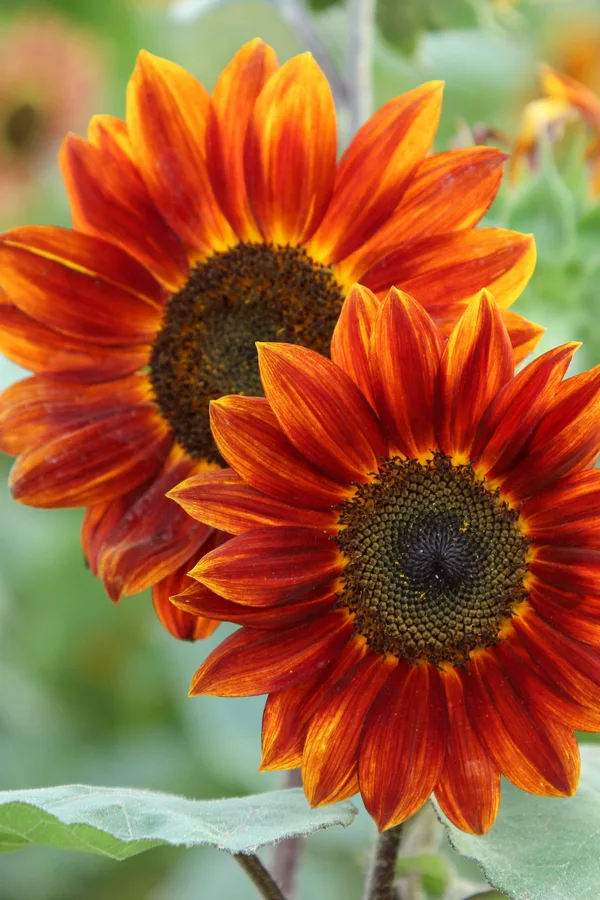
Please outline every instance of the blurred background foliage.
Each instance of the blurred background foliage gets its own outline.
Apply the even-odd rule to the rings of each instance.
[[[187,699],[187,688],[193,671],[227,628],[205,644],[178,644],[161,628],[144,594],[113,606],[85,567],[78,541],[81,511],[42,511],[17,506],[3,487],[0,492],[0,763],[2,789],[80,782],[162,789],[202,798],[269,790],[277,785],[276,774],[258,774],[261,700]],[[83,133],[93,112],[124,113],[125,86],[141,47],[183,64],[209,88],[239,45],[258,34],[275,47],[281,61],[305,49],[280,15],[277,3],[180,0],[170,7],[167,0],[0,0],[0,228],[32,222],[69,225],[69,213],[55,158],[61,138],[68,129]],[[600,2],[547,0],[378,0],[375,57],[375,105],[425,80],[442,77],[448,86],[436,149],[473,143],[474,135],[509,150],[519,131],[524,105],[541,95],[536,66],[543,59],[600,92]],[[591,136],[583,123],[575,119],[557,144],[542,142],[512,185],[505,184],[485,222],[534,232],[538,244],[539,268],[515,310],[547,326],[542,348],[581,337],[586,343],[576,362],[579,370],[600,362],[600,205],[592,193],[584,157]],[[182,852],[164,848],[118,864],[97,857],[32,849],[0,858],[0,900],[199,900],[250,900],[255,893],[231,859],[213,850]],[[363,812],[352,827],[309,838],[301,878],[301,900],[358,900],[371,825]],[[343,0],[310,0],[317,28],[335,58],[343,65],[347,16]],[[447,864],[431,853],[410,864],[423,872],[427,898],[441,897],[449,879]],[[451,876],[453,897],[475,892],[479,876],[462,861],[460,873]],[[0,361],[0,388],[22,375],[15,365]],[[0,457],[0,476],[4,485],[11,460]]]

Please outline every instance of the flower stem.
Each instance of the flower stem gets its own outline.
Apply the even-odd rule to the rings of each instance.
[[[265,900],[286,900],[285,896],[257,856],[253,854],[240,854],[233,855],[257,888],[261,896]]]
[[[373,93],[372,64],[375,22],[375,0],[348,0],[348,71],[347,78],[350,95],[349,102],[351,117],[350,130],[353,135],[372,113]]]
[[[380,834],[375,845],[371,866],[365,889],[364,900],[395,900],[394,884],[396,861],[403,831],[403,825],[398,825]]]
[[[273,849],[270,866],[274,879],[284,893],[290,900],[294,897],[300,853],[303,841],[302,837],[290,837],[276,844]],[[286,789],[302,787],[302,776],[300,768],[284,771],[281,788]]]

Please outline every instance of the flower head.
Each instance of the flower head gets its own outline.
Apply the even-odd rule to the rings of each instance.
[[[359,791],[381,830],[407,819],[434,791],[443,810],[458,827],[480,834],[490,828],[498,811],[501,773],[527,792],[552,796],[572,795],[578,783],[579,755],[572,729],[600,731],[600,619],[597,600],[600,582],[600,471],[591,468],[600,447],[600,368],[563,380],[576,343],[549,351],[515,374],[510,341],[498,307],[486,291],[471,303],[446,341],[427,311],[410,296],[393,288],[382,303],[364,287],[350,291],[334,334],[331,361],[306,348],[282,344],[258,345],[265,398],[225,397],[212,404],[212,425],[217,446],[232,468],[189,479],[170,493],[193,517],[237,536],[204,557],[190,574],[198,582],[173,600],[180,609],[243,625],[210,654],[193,679],[191,693],[230,696],[269,693],[263,721],[263,769],[301,766],[307,797],[315,805],[341,800]]]
[[[0,30],[0,214],[4,217],[14,212],[17,205],[34,182],[40,168],[54,151],[67,129],[79,127],[93,108],[101,81],[100,61],[92,40],[74,29],[58,16],[30,12],[18,16],[6,27]]]
[[[257,394],[262,390],[255,358],[254,340],[293,341],[327,354],[347,284],[359,276],[377,293],[397,282],[423,299],[442,328],[449,329],[474,293],[488,284],[496,291],[517,355],[522,356],[537,342],[542,330],[507,309],[528,281],[534,262],[533,238],[501,229],[474,229],[498,191],[504,154],[486,147],[428,155],[441,107],[441,85],[437,81],[412,90],[383,106],[362,128],[337,162],[335,110],[329,85],[310,55],[297,56],[280,67],[271,48],[254,40],[241,49],[220,76],[212,95],[178,65],[142,52],[128,88],[126,122],[106,115],[93,118],[87,140],[68,136],[60,155],[76,230],[41,227],[18,228],[0,237],[0,282],[7,295],[0,309],[0,349],[36,374],[11,388],[0,400],[0,447],[19,456],[11,476],[12,493],[20,502],[43,507],[87,506],[82,538],[89,562],[114,600],[152,585],[163,622],[175,622],[165,597],[216,538],[211,529],[192,521],[163,494],[189,474],[218,469],[222,459],[210,433],[209,401],[229,393]],[[197,621],[170,629],[187,637]]]

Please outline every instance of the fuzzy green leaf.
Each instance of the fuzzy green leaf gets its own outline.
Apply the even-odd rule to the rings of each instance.
[[[502,801],[497,821],[488,834],[480,837],[467,834],[454,827],[438,808],[438,813],[447,830],[452,845],[460,853],[477,861],[489,882],[515,900],[597,900],[600,881],[600,855],[598,851],[598,837],[600,833],[600,745],[581,745],[582,767],[580,786],[574,797],[564,799],[538,797],[528,794],[505,782],[502,789]]]
[[[31,844],[91,852],[121,860],[160,845],[191,846],[207,845],[233,853],[253,853],[260,847],[289,837],[304,835],[338,824],[348,826],[358,810],[348,801],[318,809],[310,807],[301,789],[282,790],[240,798],[205,801],[196,801],[168,794],[129,789],[73,785],[48,788],[0,792],[0,851],[7,852]]]

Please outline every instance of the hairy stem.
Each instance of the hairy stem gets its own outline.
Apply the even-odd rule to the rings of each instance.
[[[299,860],[303,839],[299,837],[292,837],[284,840],[275,845],[272,852],[271,869],[274,878],[281,889],[290,900],[294,897],[296,885]],[[302,777],[300,768],[284,771],[281,788],[296,788],[302,786]]]
[[[252,854],[234,854],[234,857],[255,885],[261,896],[265,900],[286,900],[286,898],[270,874],[256,855]]]
[[[371,114],[373,102],[373,83],[372,74],[374,31],[375,0],[348,0],[348,71],[347,78],[350,96],[349,103],[351,117],[350,130],[353,135]]]
[[[375,845],[369,874],[365,888],[364,900],[395,900],[396,895],[394,889],[396,860],[402,836],[403,826],[398,825],[380,834]]]

